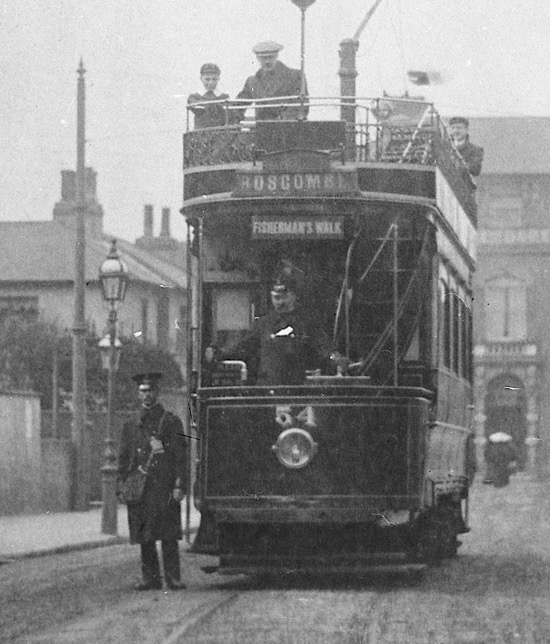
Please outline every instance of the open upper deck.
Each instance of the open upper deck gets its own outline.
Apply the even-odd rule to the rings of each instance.
[[[209,195],[233,193],[237,196],[286,196],[277,186],[271,191],[264,189],[247,192],[239,182],[239,173],[256,171],[266,164],[281,176],[286,167],[275,162],[276,156],[293,151],[302,153],[306,166],[311,165],[312,156],[324,157],[326,166],[355,170],[357,190],[361,193],[427,198],[437,203],[443,198],[437,192],[450,190],[474,225],[476,220],[475,185],[441,118],[430,103],[408,99],[330,98],[308,98],[306,103],[300,101],[300,96],[252,102],[246,100],[194,103],[193,108],[222,107],[225,115],[225,125],[187,131],[184,135],[184,200],[188,201]],[[277,111],[287,120],[264,120],[262,113],[272,118]],[[300,166],[291,164],[286,171],[300,172]],[[308,196],[294,193],[290,185],[288,196]]]

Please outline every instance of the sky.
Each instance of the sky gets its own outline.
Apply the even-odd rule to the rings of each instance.
[[[215,62],[223,69],[219,89],[234,97],[258,65],[250,48],[261,40],[275,40],[286,45],[279,58],[290,67],[300,67],[300,10],[289,0],[0,0],[0,33],[2,92],[0,103],[0,221],[51,220],[53,206],[60,198],[60,171],[76,168],[76,71],[81,57],[86,69],[86,163],[98,172],[98,198],[105,211],[104,231],[132,241],[143,234],[143,205],[154,205],[155,234],[159,233],[161,207],[170,207],[172,236],[183,240],[185,227],[179,211],[182,204],[182,137],[186,124],[186,96],[201,89],[198,69],[203,62]],[[445,116],[460,114],[475,116],[550,116],[550,83],[547,76],[550,51],[550,2],[543,0],[383,0],[359,38],[357,95],[375,97],[384,91],[396,95],[421,92]],[[306,70],[310,95],[338,95],[339,42],[353,36],[374,0],[318,0],[306,11]],[[421,89],[407,82],[407,70],[439,71],[444,82]]]

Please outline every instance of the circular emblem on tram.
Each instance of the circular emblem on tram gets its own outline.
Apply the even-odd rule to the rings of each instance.
[[[317,445],[310,434],[305,430],[298,428],[290,428],[281,433],[272,448],[281,464],[288,468],[295,469],[303,468],[311,462],[317,451]]]

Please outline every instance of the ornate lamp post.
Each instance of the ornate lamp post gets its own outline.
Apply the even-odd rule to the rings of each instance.
[[[117,309],[124,299],[128,283],[128,270],[125,264],[119,257],[116,246],[116,240],[113,240],[107,258],[100,267],[99,274],[104,301],[109,305],[109,315],[108,319],[109,329],[108,335],[99,342],[99,347],[101,351],[103,367],[108,370],[108,409],[107,432],[105,440],[105,462],[101,469],[102,473],[102,516],[101,533],[106,534],[117,534],[116,461],[116,454],[114,449],[113,430],[114,380],[119,363],[121,344],[117,336]]]

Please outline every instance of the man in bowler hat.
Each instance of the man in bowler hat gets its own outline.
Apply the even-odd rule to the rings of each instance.
[[[200,78],[205,90],[204,94],[197,93],[191,94],[188,98],[188,105],[190,110],[194,113],[195,119],[195,129],[201,129],[226,125],[228,121],[228,115],[223,103],[218,101],[226,101],[230,98],[228,94],[223,94],[216,95],[215,92],[221,75],[221,71],[218,65],[211,63],[206,63],[201,66],[200,73]],[[205,102],[212,102],[217,101],[210,105],[204,105]]]
[[[140,413],[124,424],[120,442],[118,465],[118,477],[119,491],[129,473],[139,468],[146,472],[145,488],[140,502],[128,504],[128,514],[130,542],[141,546],[141,559],[142,581],[136,586],[137,590],[162,589],[162,581],[156,542],[161,541],[165,581],[168,588],[174,590],[186,588],[181,579],[178,540],[182,539],[181,509],[180,504],[186,492],[186,446],[182,423],[179,418],[164,409],[158,400],[159,384],[162,374],[158,372],[136,374],[133,379],[138,386]]]
[[[272,41],[265,41],[254,46],[253,51],[256,55],[261,68],[246,80],[243,90],[237,95],[237,99],[246,99],[253,100],[274,98],[273,101],[261,101],[256,107],[256,120],[269,120],[306,118],[308,112],[307,99],[307,82],[300,69],[291,69],[278,60],[279,51],[283,49],[283,45]],[[269,103],[302,103],[299,105],[293,105],[270,107]],[[297,96],[302,97],[286,100],[280,99],[289,96]]]

